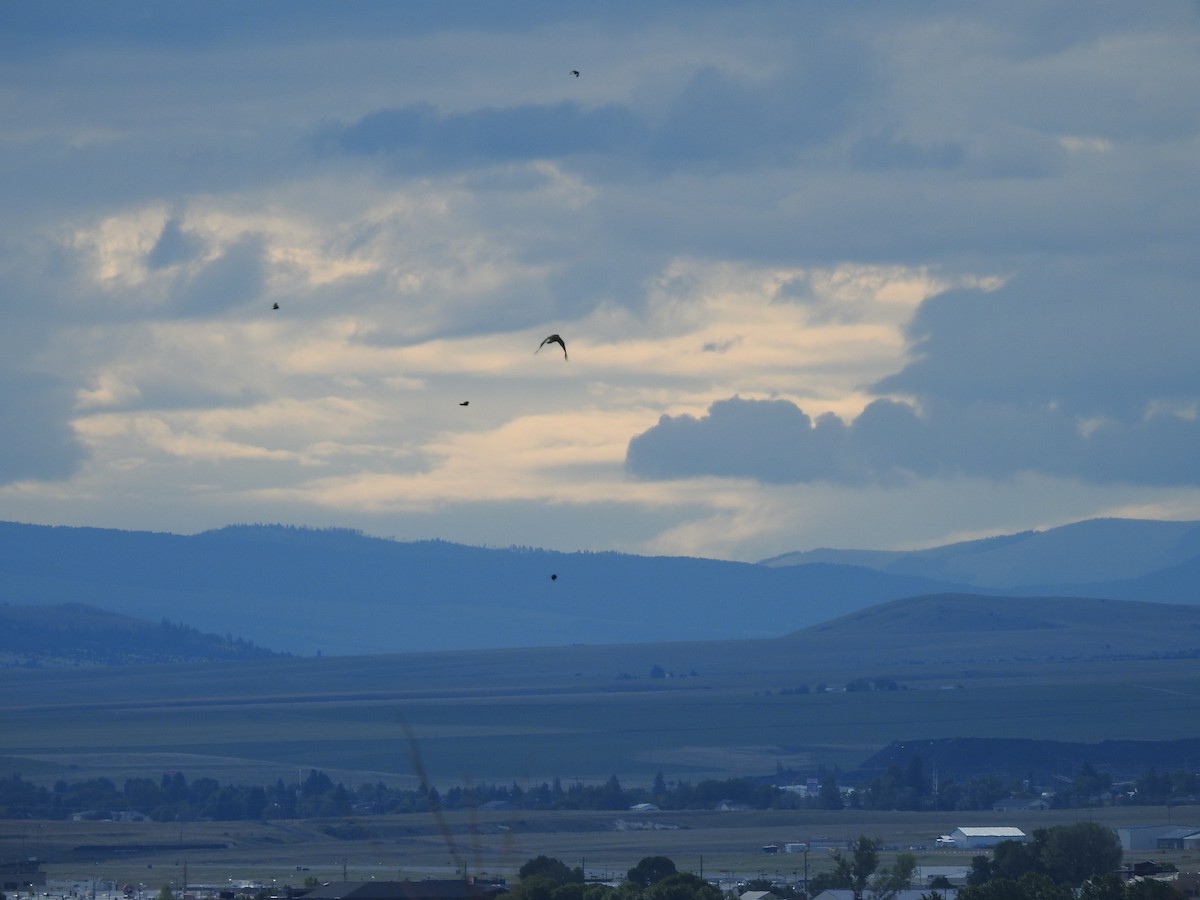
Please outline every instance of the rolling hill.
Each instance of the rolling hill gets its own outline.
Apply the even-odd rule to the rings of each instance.
[[[190,536],[156,533],[0,523],[0,602],[21,606],[78,603],[153,622],[166,618],[215,634],[237,634],[260,645],[295,654],[352,655],[470,649],[769,638],[817,625],[889,601],[934,593],[1103,598],[1184,604],[1200,603],[1200,524],[1109,519],[911,552],[813,551],[753,564],[694,558],[470,547],[439,541],[398,542],[338,529],[317,530],[278,526],[234,526]]]
[[[702,779],[837,766],[848,772],[892,743],[1019,738],[1080,744],[1193,740],[1200,715],[1200,607],[1118,601],[939,594],[889,602],[783,636],[770,639],[588,645],[141,666],[8,670],[0,681],[0,719],[8,723],[0,765],[51,782],[60,776],[155,777],[176,769],[220,779],[273,780],[314,766],[341,779],[412,783],[412,754],[419,749],[430,777],[442,785],[482,780],[605,779],[613,774],[645,784],[660,770],[670,778]],[[863,679],[896,687],[852,692],[845,687]]]
[[[154,623],[102,610],[81,603],[68,603],[49,606],[12,606],[0,603],[0,667],[24,666],[160,664],[165,663],[265,659],[281,655],[229,635],[204,634],[191,627],[166,620]]]

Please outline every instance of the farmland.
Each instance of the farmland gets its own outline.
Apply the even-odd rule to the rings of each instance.
[[[98,777],[159,779],[167,771],[236,785],[294,783],[311,768],[351,787],[379,781],[396,788],[417,787],[419,766],[439,790],[484,782],[529,788],[547,781],[601,783],[615,774],[625,787],[645,787],[660,772],[671,782],[856,767],[890,742],[943,738],[1024,738],[1086,743],[1194,739],[1200,715],[1200,677],[1183,623],[1172,626],[1178,650],[1158,655],[1155,619],[1090,615],[1076,627],[1047,600],[1036,611],[1064,622],[1043,628],[999,629],[997,611],[1016,617],[1019,602],[1010,598],[979,607],[983,619],[946,629],[941,600],[884,609],[887,625],[872,629],[869,616],[772,640],[547,648],[141,666],[6,670],[0,682],[1,769],[43,786]],[[799,856],[764,856],[763,844],[868,834],[896,847],[931,848],[935,836],[961,824],[1011,824],[1027,828],[1091,819],[1115,825],[1188,821],[1187,808],[1111,807],[1029,814],[778,811],[584,812],[519,810],[368,816],[332,820],[139,823],[135,822],[0,821],[0,857],[46,856],[52,874],[107,877],[156,887],[181,877],[185,863],[192,882],[245,878],[265,880],[441,874],[457,870],[510,876],[525,860],[542,853],[585,863],[592,876],[619,874],[647,855],[669,855],[683,868],[750,875],[800,872]],[[895,690],[845,691],[856,678],[894,682]],[[967,861],[963,854],[922,848],[921,862]],[[813,872],[828,863],[824,851],[808,859]],[[1168,860],[1191,865],[1179,852]]]
[[[48,785],[59,779],[153,777],[172,770],[238,784],[294,780],[298,769],[318,768],[350,786],[377,779],[396,787],[415,787],[414,752],[439,788],[479,781],[532,785],[551,780],[599,782],[615,774],[626,785],[645,785],[660,771],[670,780],[769,774],[779,769],[853,768],[888,742],[947,737],[1020,737],[1082,742],[1124,739],[1148,741],[1195,737],[1200,714],[1200,674],[1193,659],[1022,659],[996,644],[990,658],[961,659],[931,645],[910,661],[872,650],[868,641],[847,649],[836,640],[781,639],[772,641],[561,648],[367,657],[316,658],[150,667],[8,670],[0,686],[0,710],[6,725],[0,768]],[[901,690],[848,692],[839,687],[859,676],[894,678]],[[674,677],[648,678],[652,665]]]

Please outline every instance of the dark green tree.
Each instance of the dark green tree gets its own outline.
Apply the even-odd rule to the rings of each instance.
[[[663,774],[660,770],[656,775],[653,782],[651,790],[652,796],[659,800],[666,797],[668,790]]]
[[[636,865],[627,872],[626,880],[644,889],[678,872],[676,866],[672,860],[664,856],[651,856],[644,858]]]
[[[848,855],[839,850],[835,850],[832,855],[834,866],[833,876],[837,887],[851,890],[855,900],[860,900],[878,867],[879,857],[878,852],[881,841],[861,835],[851,843]]]
[[[1030,900],[1026,896],[1022,887],[1014,880],[1003,878],[995,878],[980,884],[969,884],[958,891],[957,900]]]
[[[892,866],[879,870],[872,885],[872,894],[873,900],[892,900],[900,891],[910,889],[913,877],[918,865],[917,857],[912,853],[905,850],[897,854]]]
[[[966,884],[970,887],[980,886],[992,880],[993,876],[992,858],[985,855],[977,855],[972,857],[970,869],[966,878]]]
[[[523,864],[517,873],[520,880],[535,877],[545,878],[555,884],[582,883],[584,879],[582,869],[578,867],[573,868],[558,859],[543,855],[539,855]]]
[[[826,810],[836,810],[844,808],[844,803],[837,782],[837,772],[825,774],[821,780],[818,795],[818,807]]]
[[[675,873],[659,880],[643,892],[643,900],[722,900],[722,894],[717,888],[695,874],[689,873]]]
[[[533,875],[522,879],[513,886],[509,894],[512,900],[551,900],[552,893],[560,885],[545,876]]]
[[[550,900],[583,900],[585,889],[585,885],[580,882],[571,882],[569,883],[561,884],[553,888],[550,893]]]
[[[1045,873],[1045,867],[1041,855],[1041,842],[1028,843],[1011,840],[1006,840],[998,843],[993,849],[993,855],[991,863],[991,877],[1008,879],[1015,881],[1029,873]]]
[[[1021,876],[1017,883],[1029,900],[1074,900],[1074,892],[1071,886],[1055,882],[1045,874],[1036,872],[1028,872]]]
[[[1078,886],[1091,877],[1104,875],[1119,869],[1122,858],[1122,850],[1119,838],[1113,829],[1093,822],[1081,822],[1070,825],[1058,826],[1046,829],[1041,841],[1041,858],[1046,874],[1057,883]]]
[[[1126,900],[1126,885],[1116,873],[1110,873],[1105,875],[1092,877],[1083,882],[1078,893],[1078,900]]]
[[[1152,879],[1143,879],[1139,881],[1131,881],[1126,886],[1125,900],[1183,900],[1184,895],[1168,883]]]

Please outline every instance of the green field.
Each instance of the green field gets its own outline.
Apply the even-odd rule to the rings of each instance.
[[[1200,713],[1200,669],[1193,659],[1022,660],[1015,656],[965,660],[926,651],[908,661],[835,642],[762,641],[721,644],[649,645],[271,661],[155,667],[6,670],[0,682],[1,767],[47,785],[60,778],[159,776],[166,770],[240,784],[295,780],[298,769],[318,768],[350,786],[376,779],[396,787],[415,786],[414,752],[439,788],[481,781],[530,786],[552,780],[598,782],[616,774],[626,787],[647,785],[658,771],[670,780],[769,774],[779,767],[836,766],[851,770],[890,741],[948,737],[1018,737],[1090,742],[1112,739],[1159,740],[1196,737]],[[854,693],[835,689],[859,676],[894,678],[904,690]],[[677,677],[648,678],[652,665],[660,665]]]

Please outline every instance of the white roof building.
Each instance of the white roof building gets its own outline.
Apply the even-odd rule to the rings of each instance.
[[[988,826],[984,827],[958,827],[950,835],[954,840],[954,845],[959,848],[990,848],[1003,841],[1015,841],[1024,843],[1028,838],[1020,828],[1005,826]]]
[[[957,888],[945,889],[904,889],[897,892],[892,900],[922,900],[935,893],[946,900],[954,900],[957,896]],[[817,895],[813,900],[853,900],[854,894],[852,890],[846,889],[828,889]],[[871,900],[872,893],[869,887],[863,894],[864,900]]]

